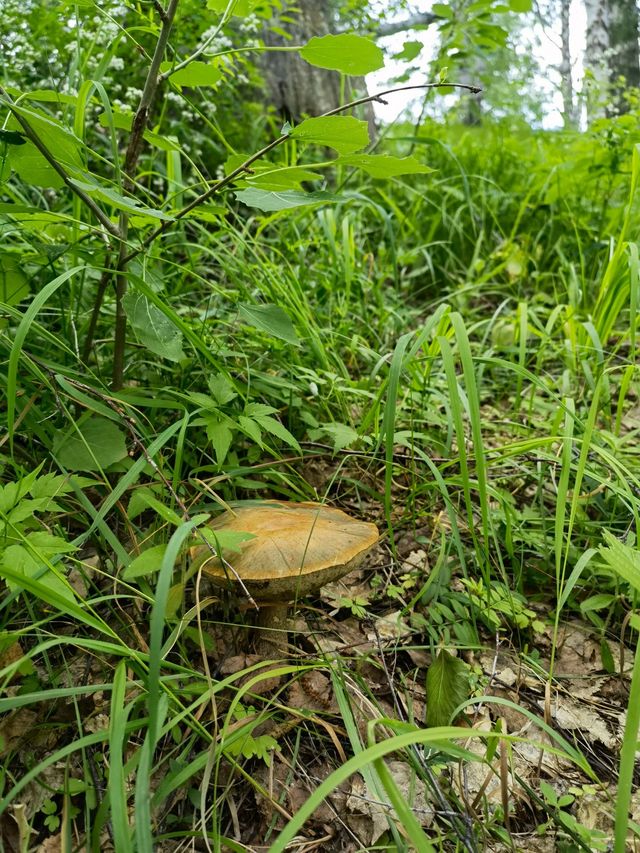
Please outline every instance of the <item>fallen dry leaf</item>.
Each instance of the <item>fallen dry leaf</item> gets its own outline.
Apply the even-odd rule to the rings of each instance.
[[[398,640],[411,635],[413,631],[403,616],[401,610],[397,610],[376,619],[373,628],[367,630],[367,637],[371,643],[377,643],[378,639],[383,640]]]
[[[52,836],[42,841],[38,848],[38,853],[61,853],[62,849],[62,833]]]
[[[356,775],[352,780],[350,793],[346,801],[346,807],[349,814],[344,820],[364,845],[374,845],[389,828],[389,816],[393,821],[395,813],[381,787],[378,795],[372,794],[361,775]],[[434,815],[427,788],[406,763],[398,761],[387,761],[387,767],[404,800],[411,808],[421,825],[426,828],[431,825]]]

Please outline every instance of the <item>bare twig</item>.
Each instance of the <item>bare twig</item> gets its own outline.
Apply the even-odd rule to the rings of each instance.
[[[133,119],[131,132],[125,156],[123,171],[125,176],[124,187],[130,193],[134,187],[134,177],[137,164],[142,148],[144,134],[147,124],[149,115],[157,94],[160,81],[160,69],[177,9],[179,0],[169,0],[166,10],[158,11],[162,24],[137,110]],[[129,215],[123,211],[120,216],[119,230],[122,235],[117,266],[116,287],[116,311],[114,337],[114,349],[112,385],[115,391],[122,387],[124,376],[124,362],[126,342],[127,318],[123,302],[127,291],[126,267],[128,262],[126,240],[128,235]]]

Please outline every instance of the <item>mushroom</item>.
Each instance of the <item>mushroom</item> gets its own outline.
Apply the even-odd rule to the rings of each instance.
[[[249,593],[260,607],[257,624],[264,632],[258,639],[256,646],[258,653],[269,657],[274,651],[285,652],[289,602],[317,591],[325,584],[340,578],[357,567],[380,536],[375,525],[353,519],[343,511],[314,502],[290,502],[273,500],[257,502],[225,512],[209,524],[214,532],[230,531],[250,533],[254,537],[241,543],[241,552],[227,560],[213,557],[207,549],[200,547],[194,549],[193,556],[204,572],[217,584]],[[233,572],[224,567],[233,566]]]

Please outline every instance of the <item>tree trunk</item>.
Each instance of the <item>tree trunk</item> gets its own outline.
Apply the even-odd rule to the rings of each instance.
[[[559,69],[561,80],[561,91],[563,103],[563,122],[566,129],[574,128],[577,124],[577,120],[573,87],[570,39],[571,32],[570,23],[570,12],[571,0],[560,0],[561,46],[561,63]]]
[[[589,121],[606,114],[618,114],[628,111],[629,105],[625,94],[629,88],[640,86],[640,63],[638,41],[638,12],[635,0],[585,0],[587,16],[587,33],[585,63],[592,79],[592,91],[587,99]]]
[[[628,89],[640,87],[640,61],[638,39],[638,10],[635,0],[608,0],[609,12],[609,43],[611,52],[610,77],[612,88],[613,108],[616,113],[627,112],[629,108],[628,99],[624,97]]]
[[[265,52],[262,67],[268,92],[268,101],[288,120],[298,121],[304,116],[316,116],[336,108],[341,104],[368,94],[363,78],[346,77],[343,84],[339,73],[310,65],[294,52]],[[304,45],[310,38],[336,32],[337,24],[329,0],[298,0],[288,6],[284,5],[282,11],[270,24],[264,35],[265,44],[269,46]],[[373,110],[370,103],[361,108],[361,116],[373,127]]]

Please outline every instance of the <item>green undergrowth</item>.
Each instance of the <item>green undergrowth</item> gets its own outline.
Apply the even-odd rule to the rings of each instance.
[[[232,200],[227,216],[186,222],[143,262],[134,261],[124,387],[109,390],[114,295],[107,289],[96,328],[89,328],[104,262],[79,236],[71,201],[57,210],[69,223],[28,212],[2,213],[5,294],[0,331],[2,432],[0,663],[0,813],[29,803],[27,824],[18,828],[26,850],[59,833],[66,849],[169,850],[205,837],[211,849],[244,850],[263,843],[280,852],[300,831],[319,839],[329,818],[312,818],[358,772],[369,800],[388,802],[379,836],[358,841],[362,849],[480,849],[541,827],[565,850],[599,849],[612,836],[621,852],[628,831],[635,739],[632,729],[608,778],[581,741],[545,716],[544,697],[562,690],[567,674],[555,672],[559,638],[568,623],[596,639],[598,673],[620,673],[615,643],[633,659],[638,624],[640,488],[637,346],[638,250],[633,240],[639,163],[634,130],[619,118],[579,135],[536,132],[515,126],[392,128],[380,147],[395,156],[413,155],[436,172],[381,182],[341,167],[338,203],[265,214]],[[210,588],[188,563],[196,530],[230,501],[265,497],[327,501],[379,524],[382,544],[353,589],[300,602],[290,657],[275,665],[249,657],[251,608]],[[524,735],[505,728],[508,708],[515,706],[536,726],[530,741],[561,762],[581,792],[559,800],[544,770],[523,780],[512,757]],[[518,704],[499,689],[481,655],[508,648],[543,697],[539,705]],[[590,784],[606,798],[617,777],[622,805],[603,832],[582,823],[572,808]],[[456,780],[459,769],[474,766],[502,782],[502,799],[481,788],[470,802]],[[421,789],[431,792],[432,820],[410,807]],[[326,846],[358,835],[343,811],[344,826]],[[385,755],[405,764],[411,781],[407,790]],[[238,827],[238,804],[256,813],[255,825]],[[287,794],[296,784],[311,797],[304,806]],[[355,624],[362,626],[362,651],[347,639]],[[482,705],[488,726],[470,730]],[[380,633],[390,613],[396,629]]]

